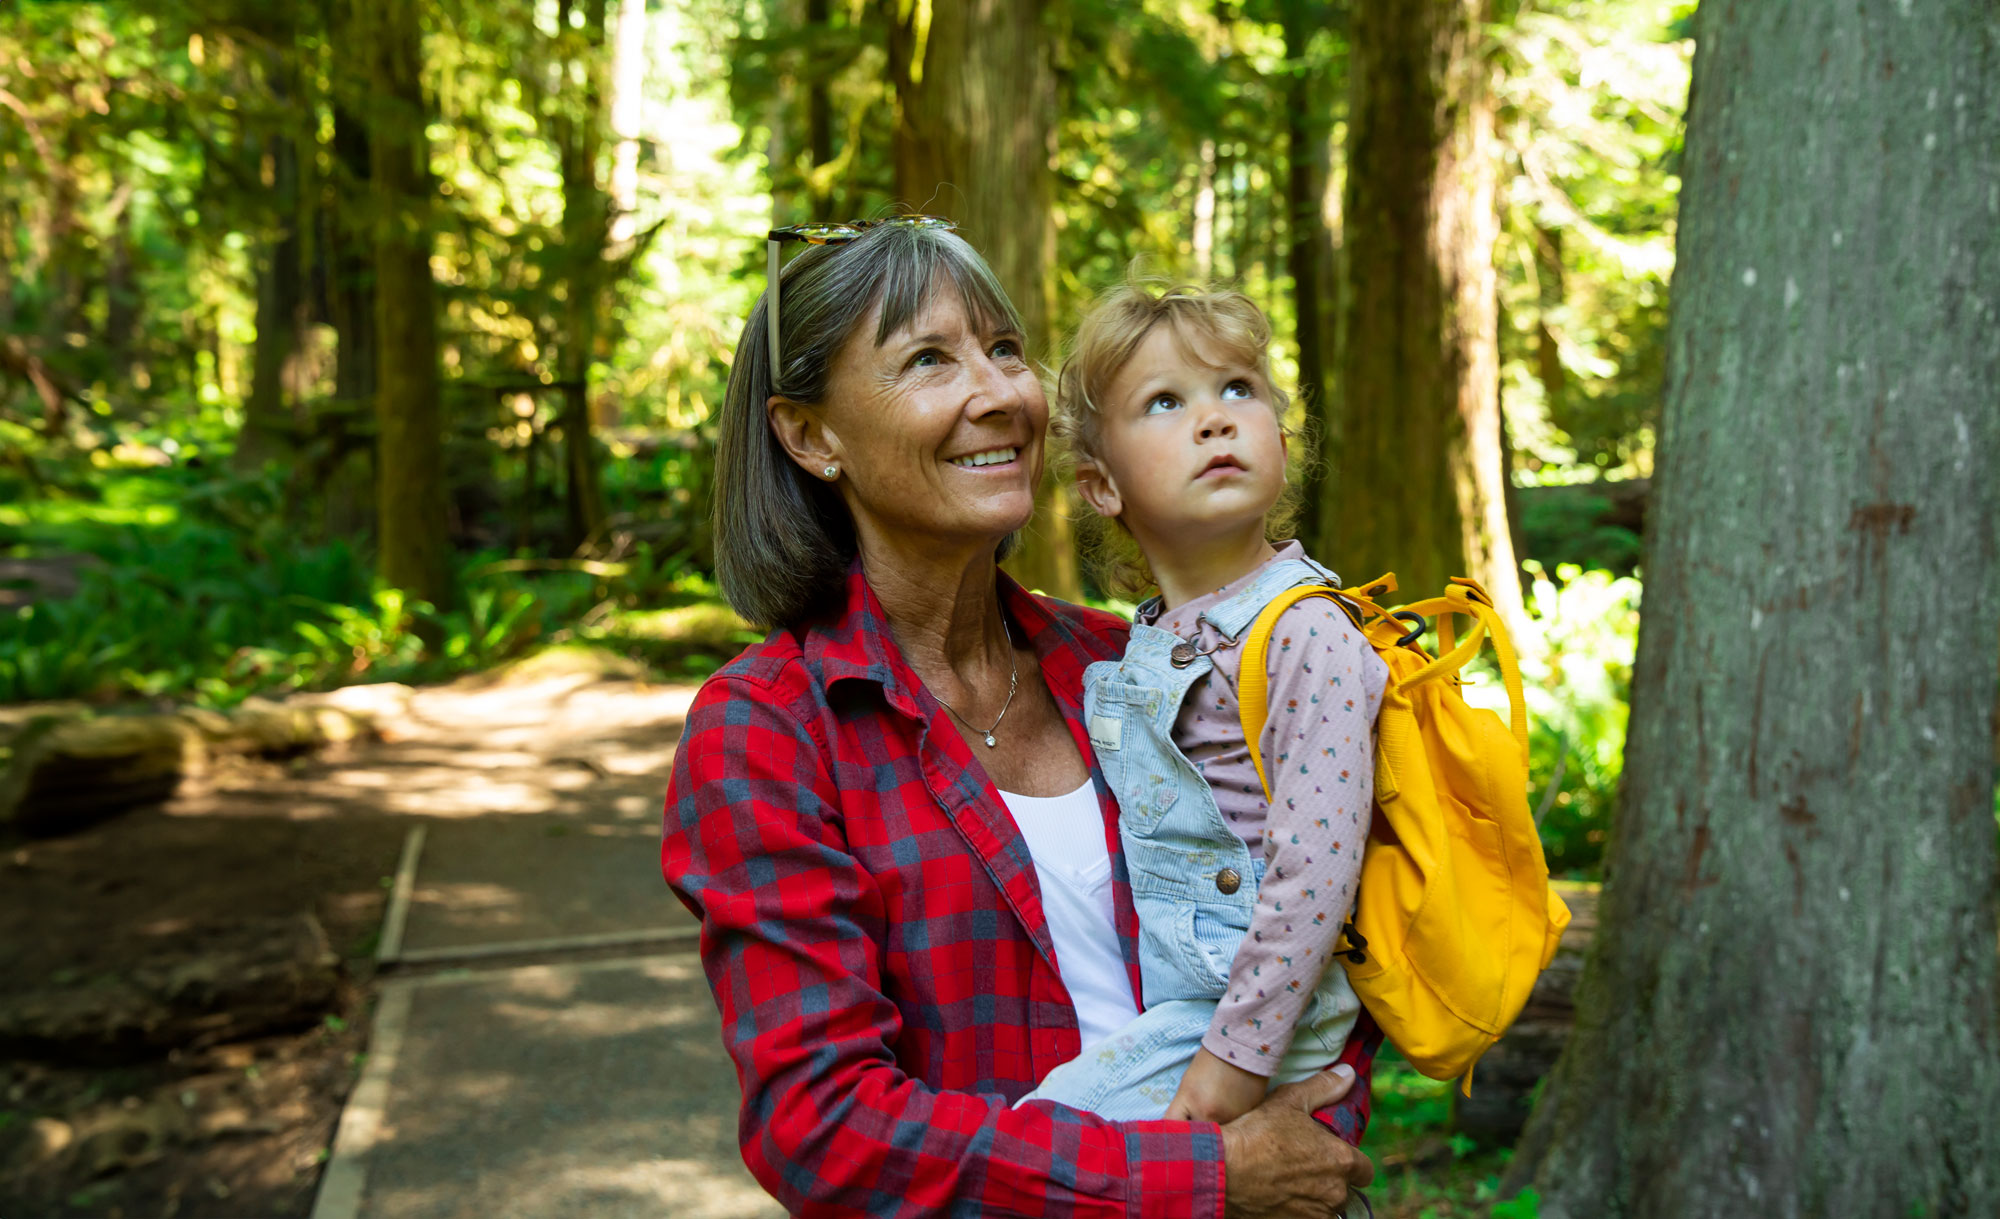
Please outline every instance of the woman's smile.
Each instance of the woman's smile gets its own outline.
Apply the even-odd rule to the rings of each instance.
[[[1010,471],[1017,468],[1020,446],[1006,446],[986,450],[949,459],[949,463],[962,469],[984,471]]]

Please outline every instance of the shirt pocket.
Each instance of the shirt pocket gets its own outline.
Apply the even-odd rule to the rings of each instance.
[[[1133,684],[1115,678],[1091,683],[1086,694],[1087,727],[1099,765],[1119,805],[1121,827],[1142,836],[1151,833],[1178,797],[1178,782],[1168,757],[1157,739],[1154,726],[1167,697],[1162,689]]]

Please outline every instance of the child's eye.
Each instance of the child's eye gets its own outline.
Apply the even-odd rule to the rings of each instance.
[[[1239,378],[1231,381],[1223,388],[1222,397],[1226,400],[1234,400],[1251,398],[1255,396],[1254,387],[1247,381]]]
[[[1181,404],[1178,398],[1171,394],[1162,393],[1149,400],[1145,407],[1144,413],[1149,414],[1162,413],[1178,409]]]

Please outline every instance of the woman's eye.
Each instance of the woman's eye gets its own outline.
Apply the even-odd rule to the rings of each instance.
[[[1228,383],[1223,389],[1222,396],[1225,400],[1247,399],[1255,396],[1255,390],[1246,380],[1236,379]]]
[[[1158,394],[1146,404],[1145,413],[1150,414],[1163,413],[1177,409],[1181,404],[1175,396],[1170,394]]]
[[[942,353],[934,349],[925,349],[915,354],[910,361],[910,367],[933,367],[939,365],[942,361]]]
[[[1012,360],[1020,358],[1019,344],[1008,338],[996,342],[993,346],[990,353],[991,357],[997,360]]]

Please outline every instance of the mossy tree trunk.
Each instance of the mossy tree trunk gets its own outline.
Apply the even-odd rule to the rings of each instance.
[[[610,198],[600,183],[598,162],[604,145],[607,0],[581,0],[582,29],[573,29],[571,16],[578,8],[577,0],[559,0],[557,10],[560,52],[554,57],[563,83],[583,81],[575,92],[559,87],[549,97],[556,111],[551,125],[560,159],[563,185],[565,297],[563,304],[563,344],[560,358],[563,404],[558,421],[562,434],[565,475],[565,542],[574,549],[596,541],[602,531],[606,516],[589,394],[589,375],[599,335],[606,277],[605,253],[610,231]]]
[[[1703,5],[1699,12],[1662,435],[1656,471],[1624,800],[1612,840],[1598,936],[1580,987],[1576,1031],[1513,1163],[1538,1186],[1546,1219],[1736,1215],[1985,1216],[2000,1212],[2000,1019],[1995,946],[1994,736],[2000,573],[2000,36],[1989,0],[1864,0],[1835,6],[1790,2]]]
[[[1333,6],[1323,0],[1284,0],[1279,9],[1287,64],[1285,86],[1287,179],[1285,201],[1286,264],[1292,283],[1301,413],[1312,439],[1324,438],[1333,418],[1330,371],[1334,358],[1336,287],[1332,233],[1325,210],[1331,166],[1333,109],[1326,97],[1329,72],[1311,55],[1314,40],[1334,18]],[[1302,495],[1306,505],[1316,505],[1325,491],[1324,463],[1312,461],[1303,471]],[[1302,512],[1298,531],[1309,552],[1319,553],[1318,512]]]
[[[1052,165],[1056,96],[1041,0],[931,0],[909,6],[892,31],[890,60],[898,97],[893,153],[897,199],[906,207],[951,217],[961,224],[961,233],[986,257],[1023,319],[1031,359],[1047,362],[1054,358],[1053,324],[1055,239]],[[1009,567],[1023,584],[1070,600],[1080,599],[1081,589],[1063,496],[1045,476],[1036,512]]]
[[[421,0],[354,0],[371,82],[369,149],[376,218],[375,270],[377,566],[382,582],[443,607],[451,602],[443,457],[435,287],[429,263],[432,247],[432,191],[426,130],[427,107],[421,84]]]
[[[297,447],[298,421],[293,415],[299,399],[299,362],[306,307],[305,256],[299,134],[284,125],[282,117],[248,141],[252,157],[251,174],[267,190],[270,209],[263,221],[270,235],[256,252],[256,333],[250,389],[243,402],[243,419],[232,463],[240,470],[257,471],[270,461],[288,461]],[[297,93],[293,78],[297,56],[297,30],[288,6],[276,5],[261,14],[252,29],[267,42],[260,76],[278,103],[292,102]]]
[[[1327,488],[1318,505],[1322,557],[1354,581],[1394,569],[1407,597],[1432,596],[1453,575],[1470,574],[1483,581],[1510,622],[1523,614],[1505,503],[1505,478],[1498,396],[1497,308],[1492,250],[1498,234],[1492,71],[1481,29],[1490,16],[1487,0],[1358,0],[1352,18],[1349,150],[1343,218],[1339,412],[1329,438]]]

